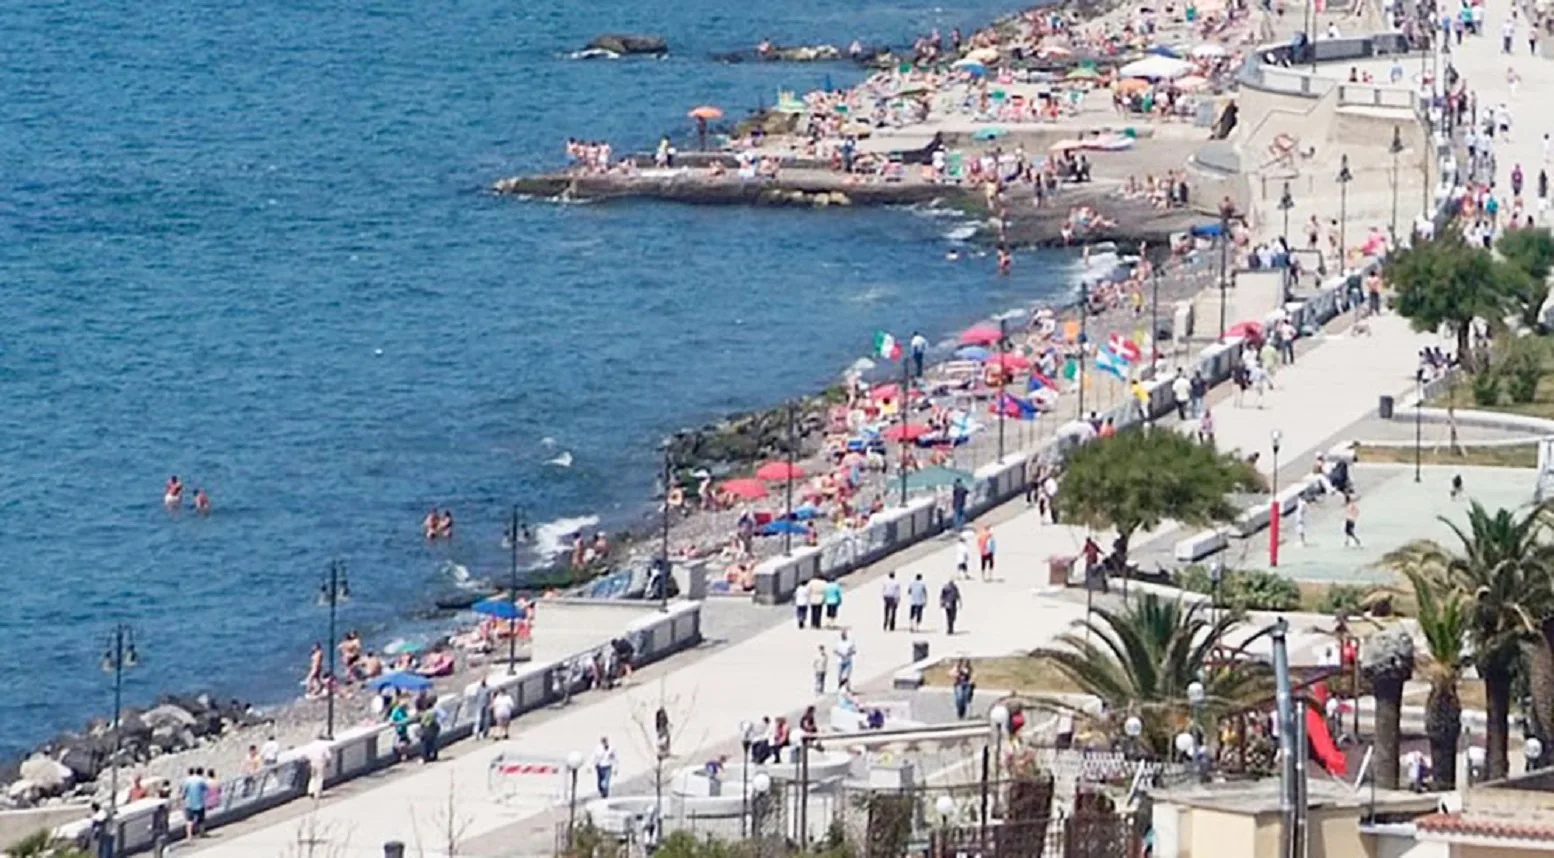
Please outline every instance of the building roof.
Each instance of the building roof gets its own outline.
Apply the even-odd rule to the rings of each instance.
[[[1278,812],[1280,804],[1280,785],[1277,777],[1253,780],[1189,785],[1151,792],[1154,801],[1239,814],[1253,815]],[[1342,808],[1429,812],[1437,807],[1437,797],[1404,791],[1363,789],[1357,792],[1350,785],[1322,777],[1308,777],[1308,807],[1313,808]]]
[[[1466,816],[1460,813],[1435,813],[1415,819],[1416,829],[1422,833],[1475,837],[1483,837],[1554,842],[1554,824],[1522,821],[1479,815]]]

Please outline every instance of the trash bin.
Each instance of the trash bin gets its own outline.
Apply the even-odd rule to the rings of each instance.
[[[1049,558],[1049,586],[1064,587],[1068,585],[1076,558],[1072,556],[1055,555]]]
[[[398,841],[388,841],[383,844],[384,858],[404,858],[405,852],[405,843]]]
[[[1380,395],[1378,410],[1380,419],[1389,420],[1393,418],[1395,409],[1395,400],[1393,396],[1389,395]]]
[[[930,652],[929,647],[929,642],[925,640],[916,640],[912,642],[912,659],[913,663],[918,663],[928,660]]]

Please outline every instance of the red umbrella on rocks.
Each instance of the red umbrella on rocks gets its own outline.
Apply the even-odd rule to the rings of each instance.
[[[760,480],[747,478],[727,480],[720,487],[721,491],[745,500],[757,500],[765,497],[769,494],[766,486]]]
[[[755,472],[757,478],[768,481],[785,481],[791,479],[799,479],[805,477],[805,472],[802,466],[785,462],[774,461],[762,464]]]
[[[991,345],[996,343],[1002,338],[1002,334],[997,327],[986,325],[978,325],[968,329],[961,334],[959,342],[964,345]]]

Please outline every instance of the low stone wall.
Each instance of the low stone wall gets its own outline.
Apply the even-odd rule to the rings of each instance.
[[[311,759],[323,745],[331,759],[325,786],[344,782],[397,764],[393,728],[383,724],[358,727],[340,733],[335,739],[287,750],[277,764],[254,775],[223,780],[220,806],[210,810],[207,821],[211,829],[236,822],[305,795]],[[700,602],[672,602],[666,612],[642,617],[627,625],[621,635],[638,643],[634,665],[641,667],[697,645],[702,639]],[[487,679],[491,695],[504,688],[514,697],[518,716],[561,701],[566,695],[563,678],[568,675],[570,662],[593,652],[593,648],[554,662],[526,665],[513,676]],[[121,807],[115,826],[121,854],[147,851],[153,847],[152,819],[162,800],[148,799]],[[471,736],[479,713],[472,704],[479,683],[472,683],[462,691],[443,695],[436,705],[446,715],[439,743],[443,747]],[[57,827],[55,832],[62,837],[77,837],[89,823],[83,821]],[[182,824],[175,819],[168,838],[182,839]]]
[[[0,853],[10,848],[20,841],[41,831],[51,830],[61,825],[90,817],[90,804],[77,803],[65,805],[57,805],[15,810],[0,811]]]

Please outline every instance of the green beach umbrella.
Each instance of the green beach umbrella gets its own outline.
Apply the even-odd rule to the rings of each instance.
[[[1070,70],[1065,77],[1070,80],[1091,79],[1095,79],[1100,76],[1099,72],[1092,66],[1081,66]]]

